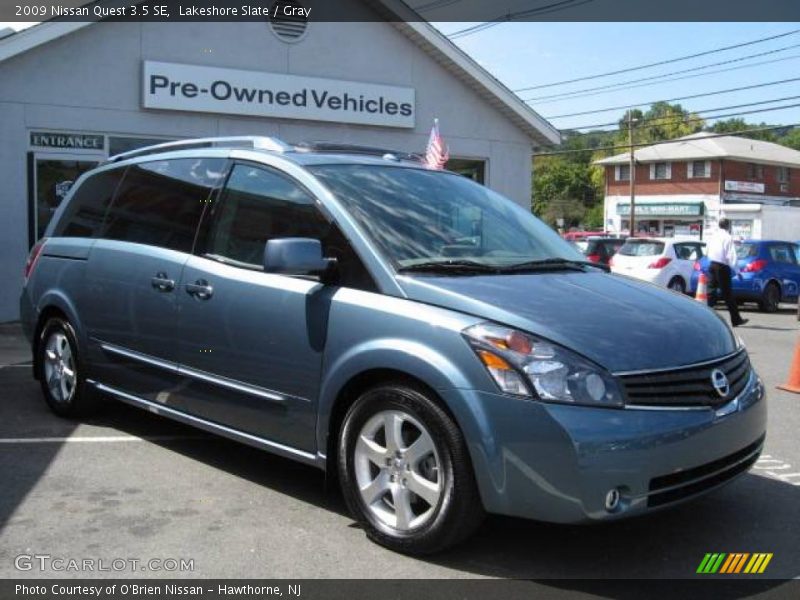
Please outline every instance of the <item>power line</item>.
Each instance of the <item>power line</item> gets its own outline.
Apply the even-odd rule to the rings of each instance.
[[[569,96],[582,93],[619,87],[642,82],[658,80],[677,75],[699,71],[718,66],[740,62],[751,59],[773,54],[800,47],[800,43],[791,45],[768,51],[745,56],[691,68],[637,79],[634,79],[607,85],[588,88],[546,96],[534,97],[526,99],[525,102],[541,99],[555,98],[561,96]],[[750,65],[744,65],[742,67],[752,66]]]
[[[581,152],[591,152],[622,149],[628,149],[632,147],[646,147],[693,140],[685,140],[681,138],[674,138],[674,139],[645,143],[626,144],[578,149],[552,151],[540,153],[535,153],[533,157],[543,156],[560,155]],[[700,139],[712,139],[720,137],[735,136],[740,135],[798,127],[800,123],[794,123],[785,125],[755,128],[719,134],[713,134],[705,136]]]
[[[799,29],[780,34],[750,41],[693,54],[656,62],[599,74],[533,86],[525,87],[513,90],[516,92],[526,91],[577,82],[630,72],[687,60],[707,55],[761,43],[772,40],[781,38],[798,33]]]
[[[656,126],[683,121],[693,121],[718,118],[726,116],[738,116],[762,112],[766,112],[795,107],[799,104],[789,106],[775,107],[717,116],[711,115],[704,117],[693,118],[691,115],[678,118],[674,115],[667,115],[660,117],[654,117],[637,121],[638,124],[656,122]],[[741,108],[798,99],[800,96],[790,96],[776,99],[730,106],[691,111],[694,114]],[[609,123],[586,125],[577,127],[565,128],[570,130],[593,129],[619,125],[619,121]]]
[[[561,0],[554,3],[527,10],[514,13],[510,13],[483,23],[462,29],[447,35],[448,38],[455,39],[476,33],[503,23],[519,20],[538,15],[552,13],[590,3],[595,0]]]
[[[790,56],[744,65],[700,73],[665,79],[661,81],[641,83],[624,87],[604,86],[612,89],[605,89],[590,93],[579,93],[575,92],[543,97],[524,99],[525,103],[535,100],[547,99],[549,101],[543,103],[551,103],[557,99],[559,100],[593,96],[611,92],[650,86],[654,85],[715,74],[737,70],[800,58],[800,54]],[[542,102],[534,103],[535,104],[542,104]]]
[[[412,7],[412,9],[419,13],[425,12],[445,7],[454,4],[461,2],[463,0],[435,0],[416,7]]]
[[[550,120],[576,116],[581,116],[600,113],[641,107],[651,105],[657,102],[672,102],[697,98],[724,94],[733,92],[772,86],[792,82],[800,81],[800,77],[774,81],[740,87],[731,88],[687,96],[678,97],[669,99],[662,99],[649,101],[636,104],[616,106],[593,110],[544,117],[545,119]]]

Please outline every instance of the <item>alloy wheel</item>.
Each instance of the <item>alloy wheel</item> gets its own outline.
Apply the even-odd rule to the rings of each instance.
[[[47,339],[44,352],[44,376],[47,387],[52,397],[56,402],[64,404],[69,403],[76,391],[77,373],[72,348],[65,334],[61,331],[55,331]]]
[[[434,517],[444,489],[440,459],[431,434],[419,421],[406,412],[398,410],[384,410],[373,415],[361,428],[354,449],[354,463],[356,480],[361,498],[368,511],[376,518],[388,526],[399,531],[408,531],[424,525]]]

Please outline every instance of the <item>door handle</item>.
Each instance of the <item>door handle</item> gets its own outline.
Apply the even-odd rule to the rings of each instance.
[[[152,287],[160,291],[164,292],[168,292],[172,291],[175,287],[175,281],[169,278],[165,272],[159,272],[151,279],[151,283]]]
[[[186,284],[185,288],[188,294],[192,295],[202,300],[208,300],[213,294],[213,288],[205,279],[199,279],[193,284]]]

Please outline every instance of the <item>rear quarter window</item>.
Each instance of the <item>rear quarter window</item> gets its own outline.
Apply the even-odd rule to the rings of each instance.
[[[105,216],[115,192],[122,178],[124,170],[118,168],[99,172],[86,178],[74,192],[62,216],[53,231],[53,236],[94,238],[100,236]]]
[[[184,252],[191,251],[198,224],[213,190],[223,183],[226,160],[219,158],[189,158],[138,163],[129,166],[107,215],[103,234],[104,238],[151,245]]]
[[[662,254],[665,246],[663,242],[647,241],[628,241],[619,249],[619,254],[626,256],[653,256]]]

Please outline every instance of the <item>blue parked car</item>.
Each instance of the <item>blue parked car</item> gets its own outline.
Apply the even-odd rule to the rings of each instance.
[[[767,407],[764,387],[739,339],[714,312],[687,297],[618,275],[588,260],[527,210],[458,174],[427,169],[415,158],[381,150],[325,145],[291,146],[275,139],[256,137],[185,141],[136,150],[82,175],[29,255],[20,302],[23,327],[33,347],[34,374],[53,413],[70,418],[90,414],[105,396],[321,469],[339,483],[349,509],[373,540],[404,553],[423,554],[444,549],[474,532],[485,512],[565,523],[602,521],[647,513],[693,498],[743,474],[758,458],[764,442]]]
[[[797,301],[800,288],[800,243],[775,240],[746,240],[736,244],[737,252],[737,273],[732,278],[732,288],[735,299],[740,302],[755,302],[763,312],[776,312],[780,302],[792,302]],[[709,261],[706,256],[695,263],[694,271],[691,278],[691,289],[696,290],[700,271],[709,276]],[[710,290],[710,297],[714,300],[717,294],[715,290]]]

